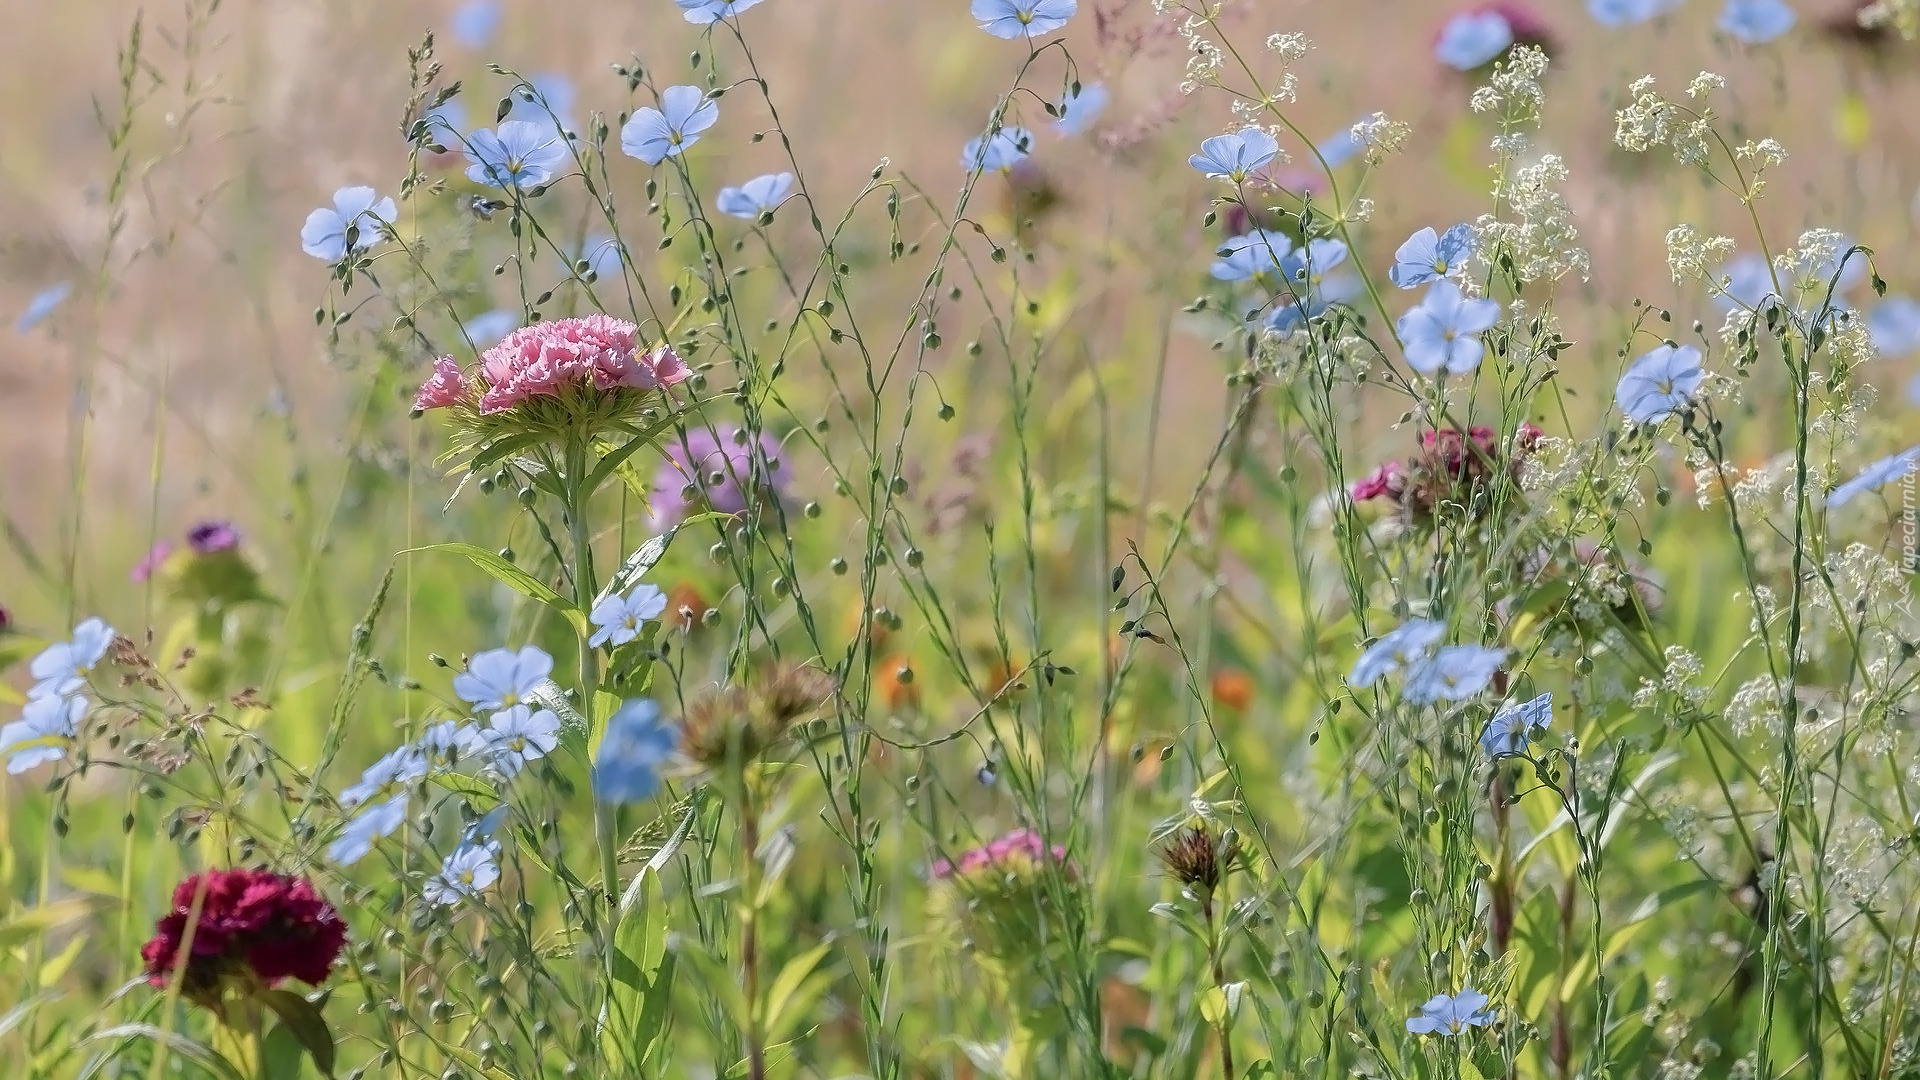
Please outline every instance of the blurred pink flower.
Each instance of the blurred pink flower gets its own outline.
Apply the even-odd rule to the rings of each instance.
[[[656,526],[666,527],[682,519],[690,507],[701,503],[722,514],[740,514],[756,503],[753,497],[764,489],[773,501],[780,499],[791,473],[781,456],[781,444],[771,433],[762,432],[757,440],[751,439],[739,427],[723,427],[718,434],[705,427],[692,427],[683,442],[667,444],[666,459],[656,472],[651,504]]]
[[[131,580],[137,583],[143,583],[149,580],[159,567],[174,551],[174,547],[169,541],[160,541],[155,544],[144,558],[131,569],[130,574]]]
[[[422,386],[416,396],[413,408],[419,411],[453,406],[465,400],[468,393],[467,381],[457,362],[450,355],[436,360],[433,374]]]
[[[660,389],[686,379],[691,374],[670,349],[656,350],[643,359],[637,353],[638,328],[634,324],[599,313],[590,316],[542,322],[515,331],[481,355],[481,370],[487,386],[478,403],[482,415],[507,411],[535,397],[558,395],[567,387]]]
[[[991,866],[1002,866],[1011,862],[1038,863],[1050,856],[1053,862],[1067,862],[1066,847],[1058,844],[1048,847],[1040,834],[1030,829],[1016,829],[982,846],[966,851],[960,857],[957,868],[951,860],[943,858],[934,861],[930,868],[934,879],[944,879],[959,874],[963,875]]]
[[[238,547],[241,541],[240,533],[228,522],[220,520],[209,520],[198,523],[190,529],[187,535],[188,546],[198,555],[208,555],[231,550]]]

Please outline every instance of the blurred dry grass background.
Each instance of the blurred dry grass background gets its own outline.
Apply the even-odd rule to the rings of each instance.
[[[358,376],[331,363],[311,315],[328,288],[324,268],[298,251],[300,221],[338,185],[366,183],[392,194],[404,169],[405,50],[456,5],[422,0],[226,0],[188,50],[185,8],[123,0],[5,0],[0,50],[0,314],[0,508],[40,545],[53,546],[78,497],[86,502],[82,547],[114,570],[146,544],[151,503],[163,534],[183,517],[275,502],[279,401],[317,444],[345,447]],[[1712,38],[1716,2],[1695,0],[1662,25],[1610,32],[1591,23],[1582,0],[1535,0],[1561,39],[1550,94],[1549,146],[1572,163],[1571,198],[1594,256],[1595,282],[1563,286],[1591,302],[1574,363],[1609,364],[1632,294],[1718,323],[1702,297],[1678,295],[1667,279],[1660,237],[1683,219],[1749,240],[1729,200],[1669,164],[1627,158],[1611,149],[1612,114],[1629,80],[1650,71],[1675,91],[1703,65],[1728,75],[1734,91],[1720,106],[1746,133],[1777,136],[1793,154],[1763,210],[1777,243],[1814,224],[1840,228],[1877,247],[1894,289],[1920,293],[1920,259],[1911,254],[1920,202],[1920,49],[1865,50],[1816,28],[1850,0],[1797,0],[1803,24],[1780,46],[1737,55]],[[1092,139],[1045,140],[1038,159],[1067,201],[1037,243],[1042,277],[1068,263],[1105,275],[1078,281],[1086,350],[1102,357],[1144,351],[1196,287],[1211,248],[1199,222],[1212,189],[1183,165],[1193,142],[1229,124],[1223,100],[1179,97],[1180,46],[1145,0],[1086,0],[1069,36],[1083,80],[1104,79],[1116,98]],[[843,205],[883,155],[945,205],[961,177],[956,158],[1020,63],[1022,49],[974,31],[963,0],[769,0],[744,25],[823,207]],[[1472,217],[1486,209],[1484,132],[1467,114],[1468,83],[1430,61],[1430,35],[1454,6],[1427,0],[1238,0],[1229,9],[1245,46],[1279,30],[1305,30],[1315,41],[1295,114],[1302,129],[1328,136],[1376,108],[1417,125],[1414,144],[1368,184],[1378,208],[1363,255],[1377,266],[1411,228]],[[638,54],[664,82],[685,81],[699,37],[667,0],[507,0],[501,31],[484,57],[440,41],[448,77],[466,80],[469,117],[480,124],[507,87],[484,63],[569,75],[579,89],[576,117],[628,104],[610,65]],[[154,84],[133,130],[127,223],[111,252],[105,189],[113,170],[93,109],[117,110],[116,57],[138,12]],[[747,140],[768,121],[745,94],[728,97],[720,130],[694,154],[700,176],[716,187],[778,166],[772,145]],[[1223,397],[1204,339],[1175,337],[1167,405],[1177,416],[1210,417]],[[77,293],[52,321],[23,336],[9,324],[36,290],[69,279]],[[1055,95],[1063,77],[1056,55],[1030,83],[1042,97]],[[93,410],[83,476],[75,476],[79,408]],[[874,324],[890,328],[918,280],[902,273],[900,308],[878,308]],[[622,158],[613,172],[637,188],[646,169]],[[1031,127],[1048,120],[1031,97],[1016,106]],[[739,74],[735,45],[717,49],[728,77]]]

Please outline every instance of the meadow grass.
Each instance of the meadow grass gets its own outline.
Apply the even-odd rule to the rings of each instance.
[[[1585,4],[1285,14],[1252,1],[934,5],[649,2],[554,28],[555,52],[525,46],[541,20],[483,2],[432,16],[193,3],[127,19],[93,89],[92,182],[78,211],[50,192],[19,299],[59,281],[6,347],[44,375],[7,394],[4,820],[0,1063],[22,1077],[1730,1077],[1915,1075],[1916,941],[1914,458],[1916,295],[1913,5],[1871,32],[1808,6],[1780,37],[1742,43],[1767,12],[1701,2],[1608,27]],[[333,111],[300,104],[325,83],[353,89]]]

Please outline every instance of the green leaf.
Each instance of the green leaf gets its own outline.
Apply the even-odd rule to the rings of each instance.
[[[542,442],[545,438],[545,434],[524,434],[497,440],[487,446],[468,463],[467,468],[470,473],[478,473],[519,451]]]
[[[400,554],[444,552],[463,556],[503,584],[526,596],[550,607],[565,616],[578,632],[585,633],[588,626],[586,615],[573,603],[516,565],[507,561],[495,552],[467,543],[442,543],[404,550]]]
[[[459,1061],[462,1065],[488,1080],[516,1080],[516,1078],[495,1067],[484,1065],[477,1053],[465,1048],[441,1042],[438,1048],[445,1054]]]
[[[750,1015],[749,1007],[736,974],[704,948],[699,941],[682,935],[674,934],[668,937],[667,946],[680,962],[690,966],[695,978],[700,980],[704,991],[722,1007],[730,1023],[742,1032],[748,1028]]]
[[[263,1076],[272,1080],[299,1080],[303,1075],[303,1064],[308,1055],[298,1037],[285,1024],[275,1023],[262,1041],[260,1050]]]
[[[1235,982],[1220,986],[1209,987],[1201,996],[1199,1004],[1203,1018],[1211,1025],[1217,1028],[1229,1027],[1238,1014],[1246,986],[1245,982]]]
[[[663,1040],[669,1017],[675,958],[667,949],[668,910],[659,873],[691,835],[698,807],[689,806],[675,831],[626,886],[620,901],[614,934],[613,981],[602,1017],[602,1039],[610,1054],[625,1056],[636,1071],[646,1064]]]
[[[636,436],[603,457],[589,476],[583,489],[587,493],[595,492],[624,463],[637,451],[653,444],[650,434]]]
[[[794,1055],[796,1048],[818,1030],[817,1025],[795,1039],[766,1047],[762,1054],[763,1063],[770,1068],[783,1063]],[[725,1075],[728,1080],[738,1080],[751,1074],[751,1059],[742,1059],[732,1066]]]
[[[258,996],[278,1017],[281,1025],[297,1039],[323,1076],[332,1077],[334,1069],[336,1049],[334,1038],[318,1006],[298,994],[285,990],[268,990]]]
[[[72,897],[25,911],[0,927],[0,949],[7,949],[31,940],[50,930],[91,914],[97,905],[92,897]]]
[[[769,1031],[777,1031],[780,1017],[809,976],[831,949],[831,942],[820,944],[788,961],[771,985],[767,993],[764,1014],[766,1018],[764,1028]],[[806,1003],[803,999],[800,1003],[804,1007]]]
[[[677,526],[645,542],[628,557],[610,578],[595,600],[596,606],[608,598],[626,593],[663,558],[679,527]]]
[[[428,774],[427,781],[455,794],[461,795],[478,805],[488,805],[498,801],[499,793],[494,787],[472,776],[436,769]]]
[[[164,1044],[173,1052],[193,1060],[224,1080],[247,1080],[231,1062],[207,1045],[178,1032],[147,1023],[129,1023],[110,1027],[92,1034],[81,1041],[87,1043],[111,1040],[131,1040],[143,1039]],[[109,1065],[120,1062],[118,1054],[110,1052],[104,1056],[93,1059],[75,1080],[91,1080]]]
[[[592,726],[586,717],[569,700],[564,689],[549,677],[536,685],[529,695],[542,706],[554,712],[561,721],[565,731],[579,731],[585,741],[592,731]]]

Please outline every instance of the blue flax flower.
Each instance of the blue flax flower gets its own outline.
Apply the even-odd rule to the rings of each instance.
[[[17,775],[62,758],[91,706],[90,700],[80,694],[67,696],[51,695],[29,697],[19,719],[0,727],[0,756],[7,757],[6,772]]]
[[[377,798],[388,797],[426,775],[429,762],[427,754],[420,746],[409,744],[391,751],[365,770],[360,780],[340,793],[339,802],[343,808],[352,809]]]
[[[1459,71],[1471,71],[1493,60],[1513,44],[1514,38],[1512,27],[1506,18],[1497,11],[1483,10],[1458,13],[1444,25],[1434,48],[1435,59]]]
[[[1189,157],[1190,165],[1211,178],[1224,180],[1236,184],[1243,183],[1257,170],[1274,159],[1278,151],[1278,144],[1272,135],[1258,127],[1249,127],[1235,133],[1211,137],[1202,142],[1200,152]]]
[[[1524,753],[1534,737],[1548,728],[1552,717],[1551,692],[1527,702],[1502,711],[1491,718],[1479,741],[1490,758]]]
[[[447,720],[429,726],[414,746],[426,761],[433,764],[454,765],[478,758],[486,751],[487,740],[479,727],[472,723]]]
[[[1684,0],[1588,0],[1588,8],[1591,15],[1604,26],[1617,27],[1645,22],[1678,6]]]
[[[515,777],[529,764],[557,748],[561,724],[557,715],[548,709],[535,711],[524,705],[516,705],[493,714],[487,727],[480,732],[487,740],[486,758],[491,768],[508,779]]]
[[[1348,278],[1327,276],[1327,272],[1345,262],[1349,252],[1344,242],[1328,239],[1317,239],[1282,256],[1279,268],[1282,285],[1275,302],[1275,309],[1266,322],[1270,330],[1284,333],[1303,321],[1320,315],[1330,304],[1349,299],[1358,293],[1357,284]]]
[[[370,806],[349,822],[342,834],[327,848],[326,857],[330,862],[343,866],[352,864],[369,854],[374,843],[398,830],[405,822],[409,799],[408,794],[404,792],[383,802]]]
[[[1009,171],[1030,153],[1033,142],[1031,133],[1021,127],[1003,127],[996,131],[970,140],[962,150],[961,165],[966,171],[1000,172]]]
[[[1783,34],[1793,26],[1796,17],[1794,11],[1782,0],[1729,0],[1717,23],[1721,30],[1744,44],[1757,45],[1771,41]]]
[[[518,312],[505,309],[494,309],[474,317],[463,324],[462,331],[471,342],[476,350],[483,350],[498,342],[520,326],[520,316]]]
[[[1883,358],[1893,358],[1920,349],[1920,302],[1903,295],[1888,297],[1867,315],[1867,329],[1877,351]]]
[[[622,249],[618,241],[612,237],[602,234],[589,237],[574,264],[585,263],[587,273],[593,274],[596,280],[618,280],[624,273]]]
[[[1077,12],[1078,0],[972,0],[971,13],[985,31],[1004,40],[1050,33],[1061,28]]]
[[[372,186],[341,187],[333,194],[333,206],[314,209],[304,222],[300,235],[303,253],[330,263],[339,263],[349,252],[348,231],[351,227],[356,233],[350,250],[357,252],[370,248],[384,239],[384,229],[397,219],[397,210],[393,198],[380,199]]]
[[[592,647],[623,645],[639,637],[644,623],[659,617],[666,609],[667,599],[660,589],[650,584],[637,584],[626,596],[610,596],[595,604],[589,617],[597,629],[589,640]]]
[[[1316,150],[1328,169],[1336,168],[1357,156],[1365,147],[1365,143],[1354,135],[1350,127],[1341,130],[1328,137],[1316,145]]]
[[[770,213],[784,200],[794,181],[794,174],[786,172],[757,176],[736,187],[725,187],[718,194],[715,201],[716,210],[731,216],[753,220]]]
[[[444,146],[462,140],[467,118],[465,106],[458,98],[453,98],[425,111],[420,117],[427,123],[427,140],[431,143]]]
[[[646,107],[637,110],[621,130],[621,149],[628,155],[655,167],[671,156],[678,156],[701,138],[700,133],[711,127],[719,118],[719,107],[696,85],[675,85],[662,91],[660,108]]]
[[[1260,274],[1278,271],[1282,260],[1292,253],[1291,239],[1283,233],[1261,229],[1228,239],[1222,245],[1210,271],[1213,278],[1223,281],[1246,281]]]
[[[1460,222],[1439,235],[1432,227],[1425,227],[1412,234],[1395,252],[1395,263],[1388,273],[1390,278],[1400,289],[1411,289],[1446,277],[1461,268],[1475,250],[1477,239],[1474,226]]]
[[[1349,685],[1360,688],[1368,687],[1389,673],[1425,659],[1446,635],[1446,624],[1435,620],[1413,618],[1383,635],[1364,651],[1358,659],[1348,677]]]
[[[17,333],[26,334],[50,316],[72,293],[72,282],[62,281],[46,288],[35,294],[16,321],[15,328]]]
[[[569,77],[557,73],[543,73],[528,79],[526,88],[516,88],[510,97],[510,110],[504,119],[532,123],[551,130],[558,137],[564,139],[565,129],[571,126],[571,113],[578,92]],[[531,97],[525,96],[530,87]]]
[[[501,848],[495,841],[463,843],[444,859],[440,871],[423,884],[423,898],[429,903],[439,905],[453,905],[464,899],[474,898],[498,881],[500,872],[497,862]]]
[[[89,674],[106,656],[117,636],[116,631],[97,616],[77,625],[68,641],[53,643],[32,659],[29,670],[35,681],[29,696],[37,697],[70,695],[80,690]]]
[[[1053,126],[1059,134],[1071,136],[1083,133],[1094,124],[1110,102],[1110,95],[1104,84],[1096,82],[1080,85],[1077,94],[1071,86],[1065,97],[1056,106],[1058,114]]]
[[[475,706],[477,711],[499,712],[523,703],[552,674],[553,657],[535,646],[527,646],[517,651],[502,649],[489,650],[473,655],[466,671],[454,677],[452,690],[463,700]]]
[[[610,718],[593,766],[592,783],[595,794],[600,800],[611,803],[629,803],[649,799],[659,787],[659,768],[668,761],[677,747],[678,732],[664,724],[659,706],[649,698],[626,701]]]
[[[1438,279],[1431,285],[1421,303],[1399,318],[1397,325],[1409,366],[1427,375],[1442,372],[1461,375],[1477,368],[1483,353],[1483,345],[1478,335],[1494,326],[1500,317],[1500,303],[1490,299],[1467,299],[1452,280]]]
[[[1863,493],[1910,474],[1920,467],[1920,445],[1901,453],[1880,459],[1868,465],[1855,477],[1836,488],[1827,499],[1827,507],[1832,508],[1841,506]]]
[[[1627,419],[1639,424],[1655,423],[1675,414],[1688,405],[1704,380],[1700,351],[1696,346],[1663,344],[1640,356],[1622,377],[1616,389],[1616,403]]]
[[[494,129],[479,129],[468,136],[464,152],[470,163],[465,175],[474,182],[502,188],[530,189],[548,183],[571,155],[566,143],[551,123],[537,123],[521,120],[505,120]]]
[[[460,45],[470,50],[478,50],[486,48],[495,33],[502,18],[502,0],[471,0],[455,11],[449,23],[450,36]]]
[[[1468,986],[1455,995],[1437,994],[1420,1007],[1420,1015],[1406,1020],[1407,1030],[1417,1034],[1459,1035],[1464,1028],[1489,1025],[1495,1020],[1495,1013],[1489,1007],[1490,998]]]
[[[687,22],[697,25],[706,25],[756,6],[762,0],[676,0],[676,4],[683,12]]]
[[[1413,704],[1430,704],[1440,701],[1459,701],[1475,696],[1487,688],[1493,676],[1506,662],[1507,650],[1473,645],[1459,645],[1441,648],[1430,657],[1411,666],[1406,672],[1403,693],[1404,699]]]

